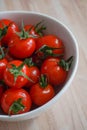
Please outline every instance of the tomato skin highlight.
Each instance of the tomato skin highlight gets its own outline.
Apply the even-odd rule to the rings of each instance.
[[[53,98],[55,94],[54,90],[52,86],[48,84],[46,87],[47,88],[41,88],[40,84],[38,83],[34,85],[33,85],[30,90],[30,95],[33,103],[39,106],[43,105],[49,101],[49,100]]]
[[[25,106],[23,110],[21,110],[16,114],[19,114],[24,113],[29,111],[31,107],[31,102],[32,104],[30,96],[27,91],[26,91],[23,89],[11,89],[13,88],[6,90],[2,96],[1,101],[1,106],[3,111],[7,114],[8,114],[10,106],[12,105],[12,103],[20,98],[22,98],[22,104]],[[15,114],[13,112],[10,114]]]
[[[4,28],[3,24],[7,26],[9,26],[6,34],[7,35],[3,36],[3,38],[1,40],[2,44],[7,45],[8,45],[10,38],[16,35],[15,31],[16,32],[19,32],[19,29],[16,23],[11,20],[7,19],[1,19],[0,22],[0,28],[3,29]],[[9,25],[9,24],[10,24],[11,25]]]
[[[28,79],[22,76],[18,76],[15,82],[14,80],[14,76],[15,75],[11,74],[12,73],[8,70],[12,68],[11,64],[15,65],[16,67],[20,66],[23,62],[19,60],[14,60],[8,63],[6,68],[4,72],[4,80],[7,85],[12,88],[20,88],[24,86],[25,86],[28,81]],[[24,65],[22,69],[20,70],[27,76],[31,75],[30,74],[30,73],[29,69],[27,65]]]
[[[36,46],[35,40],[33,38],[21,39],[17,36],[18,37],[14,37],[14,38],[10,40],[9,45],[9,51],[11,55],[17,58],[21,59],[26,58],[31,56],[35,50]]]
[[[6,68],[8,62],[6,58],[4,58],[0,60],[0,80],[2,80],[4,75],[4,72]]]
[[[48,58],[48,59],[44,61],[41,68],[41,72],[42,74],[46,74],[48,78],[49,83],[55,86],[56,86],[60,85],[64,83],[67,77],[68,72],[63,69],[63,68],[58,65],[58,64],[60,60],[61,59],[55,58]]]

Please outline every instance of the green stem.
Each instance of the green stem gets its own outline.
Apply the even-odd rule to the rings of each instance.
[[[43,20],[41,21],[34,26],[35,32],[41,36],[43,36],[43,30],[46,30],[46,26],[43,24],[41,23],[45,22]]]
[[[24,63],[28,65],[30,67],[35,66],[35,64],[32,60],[32,58],[26,58],[24,61]]]
[[[36,54],[40,52],[44,54],[43,55],[41,58],[45,58],[49,56],[57,57],[64,56],[64,54],[57,54],[53,53],[53,50],[60,50],[64,48],[65,47],[57,48],[53,48],[46,45],[43,45],[42,47],[38,49],[35,53]]]
[[[47,78],[47,76],[42,74],[40,78],[40,82],[39,82],[41,87],[44,88],[48,85]]]
[[[0,27],[0,39],[4,38],[2,37],[6,35],[8,28],[12,23],[11,23],[8,25],[6,26],[3,22],[2,24],[3,28],[1,29]]]
[[[25,31],[24,26],[23,20],[22,22],[22,28],[21,32],[16,32],[16,33],[20,38],[21,39],[33,38],[37,38],[37,36],[35,35],[29,34],[29,30],[27,31]]]
[[[64,70],[69,71],[70,68],[72,64],[73,60],[73,56],[69,57],[67,60],[61,59],[59,63],[57,64],[60,65]]]
[[[0,55],[0,59],[3,59],[5,56],[4,52],[2,47],[0,45],[0,50],[1,54]]]

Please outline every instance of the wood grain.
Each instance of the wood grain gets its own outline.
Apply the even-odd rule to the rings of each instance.
[[[87,49],[87,0],[39,0],[33,1],[35,0],[0,0],[0,11],[5,10],[20,10],[35,11],[48,14],[58,19],[64,23],[69,27],[76,37],[79,46],[80,56],[79,65],[77,73],[70,87],[63,96],[61,96],[59,100],[48,110],[44,113],[42,114],[38,117],[34,119],[21,122],[10,123],[8,122],[1,122],[0,120],[0,130],[87,130],[87,76]]]

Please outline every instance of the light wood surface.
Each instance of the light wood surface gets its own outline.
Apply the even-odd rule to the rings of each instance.
[[[25,121],[12,123],[6,122],[1,122],[0,120],[0,130],[87,130],[87,76],[87,27],[87,0],[0,0],[0,11],[5,10],[20,10],[35,11],[48,14],[58,19],[67,25],[71,30],[74,34],[78,42],[80,54],[79,65],[77,73],[70,87],[60,98],[51,108],[44,113],[42,114],[38,117],[34,119]]]

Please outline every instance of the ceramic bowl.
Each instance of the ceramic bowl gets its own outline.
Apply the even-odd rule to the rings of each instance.
[[[4,19],[5,18],[10,19],[14,21],[19,25],[21,25],[21,21],[23,20],[25,25],[26,24],[35,24],[39,22],[40,21],[44,20],[44,21],[46,24],[47,30],[46,28],[45,34],[52,34],[56,35],[61,38],[65,46],[65,58],[68,58],[70,56],[74,56],[74,60],[72,66],[70,70],[66,81],[62,87],[61,88],[61,89],[56,91],[57,94],[56,94],[54,98],[49,101],[49,102],[42,106],[23,114],[9,116],[7,115],[2,115],[4,114],[0,113],[0,120],[5,121],[18,121],[30,119],[40,115],[41,112],[43,112],[49,108],[53,103],[58,101],[59,97],[62,96],[62,95],[67,89],[70,85],[76,73],[76,72],[78,65],[79,54],[78,51],[78,46],[75,38],[71,31],[62,23],[58,20],[50,16],[43,14],[34,12],[22,11],[3,11],[1,12],[0,13],[0,19]]]

